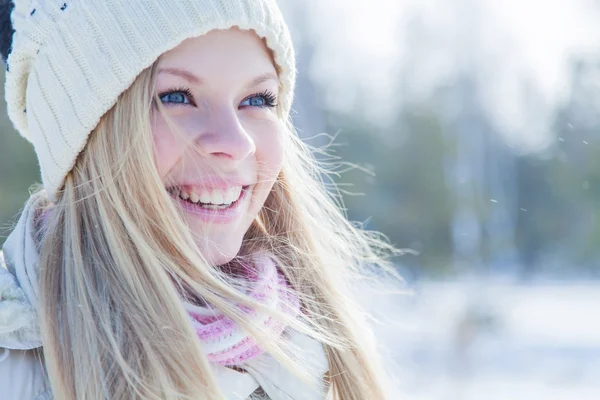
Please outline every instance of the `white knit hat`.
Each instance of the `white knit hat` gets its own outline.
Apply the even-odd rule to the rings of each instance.
[[[175,47],[185,39],[200,36],[214,29],[226,29],[236,26],[242,29],[252,29],[266,41],[280,70],[281,92],[278,100],[286,116],[289,112],[295,83],[295,59],[289,32],[275,0],[15,0],[11,17],[14,33],[7,65],[5,92],[9,116],[18,131],[33,144],[39,160],[43,184],[51,200],[55,201],[67,175],[86,143],[89,135],[101,118],[116,102],[120,94],[130,86],[141,71],[148,67],[163,53]]]

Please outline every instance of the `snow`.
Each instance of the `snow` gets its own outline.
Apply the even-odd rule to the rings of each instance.
[[[391,360],[390,369],[400,390],[391,399],[432,400],[494,400],[498,399],[557,400],[600,400],[600,283],[579,282],[571,283],[545,283],[530,285],[478,281],[458,282],[423,282],[413,287],[414,295],[389,295],[373,290],[364,305],[379,317],[387,320],[386,324],[377,324],[375,330],[383,345],[388,349]]]

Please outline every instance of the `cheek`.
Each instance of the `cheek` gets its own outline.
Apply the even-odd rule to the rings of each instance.
[[[154,157],[156,166],[160,176],[164,178],[176,163],[180,157],[181,150],[180,152],[181,143],[171,131],[162,117],[153,118],[152,127],[154,147]]]
[[[285,138],[283,129],[279,126],[278,126],[267,134],[260,135],[260,139],[256,142],[256,156],[259,168],[260,179],[272,182],[276,179],[281,169],[283,162],[284,154]]]

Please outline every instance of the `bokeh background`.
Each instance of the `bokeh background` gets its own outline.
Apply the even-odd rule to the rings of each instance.
[[[368,306],[395,323],[377,328],[395,365],[393,372],[400,389],[397,398],[465,400],[522,399],[533,400],[600,399],[600,1],[594,0],[280,0],[293,34],[298,58],[298,85],[293,117],[303,139],[316,146],[327,146],[334,155],[351,164],[337,180],[343,191],[349,217],[386,234],[397,247],[415,249],[420,255],[407,255],[394,260],[413,295],[362,294]],[[6,116],[4,104],[0,118],[0,242],[4,239],[32,184],[39,181],[36,162],[31,146],[17,135]]]

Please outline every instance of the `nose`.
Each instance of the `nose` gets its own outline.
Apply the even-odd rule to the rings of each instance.
[[[240,161],[255,153],[256,149],[255,142],[253,138],[245,129],[234,110],[224,109],[217,111],[213,109],[209,116],[210,123],[205,126],[209,128],[199,133],[195,141],[201,152],[208,158],[228,159],[234,161]]]

